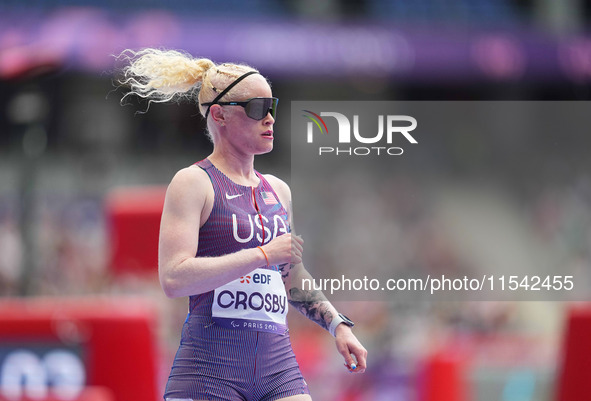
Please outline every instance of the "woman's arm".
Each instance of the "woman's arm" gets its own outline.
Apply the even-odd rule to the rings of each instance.
[[[207,292],[216,288],[267,264],[264,253],[258,248],[246,249],[230,254],[217,257],[196,257],[199,238],[199,229],[207,219],[212,208],[214,193],[208,174],[198,167],[192,166],[179,171],[172,180],[167,190],[161,221],[159,245],[159,275],[161,286],[168,297],[183,297]],[[291,235],[283,235],[263,246],[271,265],[300,260],[297,254],[292,256]]]
[[[289,303],[309,319],[329,331],[332,321],[337,317],[338,312],[325,296],[322,291],[309,288],[304,289],[302,285],[303,281],[308,278],[307,282],[313,282],[312,277],[301,262],[296,262],[283,266],[282,273],[286,287]],[[361,373],[365,372],[367,352],[352,332],[350,327],[340,323],[334,331],[337,349],[343,356],[350,371]],[[288,211],[291,227],[293,227],[291,204],[291,192],[287,184],[274,176],[265,176],[273,187],[283,205],[289,205]],[[355,362],[351,356],[354,355],[357,361],[357,369],[350,369]]]
[[[309,319],[329,331],[332,322],[338,315],[337,311],[320,290],[306,289],[302,289],[302,283],[304,279],[309,279],[308,282],[312,282],[312,277],[304,267],[302,262],[292,267],[290,272],[291,278],[291,287],[289,288],[288,297],[289,303]],[[352,332],[351,327],[341,323],[335,329],[334,333],[337,349],[345,359],[345,363],[351,372],[363,373],[366,368],[367,351],[365,349]],[[357,362],[355,368],[351,369],[351,366],[356,363],[352,356],[353,354]]]

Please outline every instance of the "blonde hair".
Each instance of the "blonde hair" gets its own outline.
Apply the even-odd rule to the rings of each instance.
[[[147,48],[138,51],[126,50],[121,53],[118,58],[128,64],[122,69],[123,76],[118,83],[129,86],[129,91],[123,96],[122,101],[130,95],[136,95],[143,98],[148,99],[148,107],[151,102],[166,102],[171,101],[194,100],[198,102],[201,113],[204,117],[207,108],[200,105],[211,101],[238,77],[249,71],[259,72],[250,66],[240,64],[226,63],[217,65],[208,58],[195,58],[186,52],[175,50],[164,50],[152,48]],[[228,92],[221,100],[236,100],[246,92],[239,85]]]

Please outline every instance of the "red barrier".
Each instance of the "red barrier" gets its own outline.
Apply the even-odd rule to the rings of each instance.
[[[6,398],[14,398],[15,394],[34,398],[47,397],[60,398],[60,392],[88,386],[104,387],[113,394],[110,399],[104,390],[101,394],[80,392],[81,401],[127,401],[131,400],[154,401],[162,399],[157,384],[156,343],[156,311],[149,303],[140,299],[125,298],[91,299],[87,298],[47,299],[8,299],[0,301],[0,372],[2,376],[0,391]]]
[[[426,361],[419,378],[419,385],[417,391],[419,401],[468,401],[467,386],[465,376],[464,365],[460,359],[449,352],[442,352],[432,356]]]
[[[123,273],[157,275],[158,242],[160,222],[164,201],[166,187],[156,186],[152,187],[140,187],[120,188],[112,191],[107,197],[105,203],[106,214],[109,225],[110,243],[112,255],[111,264],[112,269],[115,274],[125,274]]]
[[[591,365],[591,305],[586,305],[573,308],[569,311],[563,345],[563,354],[561,362],[559,364],[559,371],[557,377],[557,382],[556,401],[575,401],[586,400],[590,398],[591,390],[591,382],[589,373]]]

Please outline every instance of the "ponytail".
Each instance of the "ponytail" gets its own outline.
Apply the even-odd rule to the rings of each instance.
[[[150,48],[138,51],[126,50],[119,57],[129,64],[123,68],[123,76],[119,81],[119,83],[129,86],[129,92],[123,96],[122,102],[129,95],[134,94],[153,102],[159,102],[178,101],[186,99],[192,99],[203,81],[205,73],[216,65],[211,60],[204,58],[196,59],[186,53],[174,50],[162,50]]]
[[[237,78],[247,72],[257,70],[249,66],[241,64],[226,63],[217,65],[208,58],[195,58],[186,52],[175,50],[163,50],[152,48],[148,48],[137,51],[128,49],[119,54],[118,59],[124,61],[126,65],[122,70],[122,77],[118,80],[119,84],[127,86],[130,90],[123,96],[121,103],[130,95],[135,95],[148,100],[148,109],[151,102],[162,103],[172,101],[179,102],[185,100],[196,101],[204,118],[207,108],[200,105],[211,101]],[[220,100],[229,100],[243,97],[247,92],[238,85],[223,96]]]

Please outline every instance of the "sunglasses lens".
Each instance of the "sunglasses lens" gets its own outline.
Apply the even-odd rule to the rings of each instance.
[[[264,118],[269,113],[271,113],[272,117],[275,118],[276,109],[278,101],[278,98],[256,98],[249,101],[245,108],[245,111],[248,117],[256,120],[260,120]]]
[[[277,98],[273,98],[271,100],[271,104],[270,109],[269,111],[274,119],[275,119],[278,102],[278,100]]]

